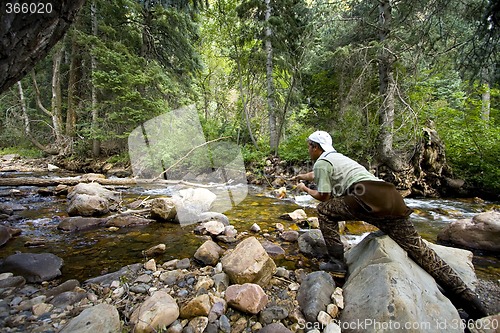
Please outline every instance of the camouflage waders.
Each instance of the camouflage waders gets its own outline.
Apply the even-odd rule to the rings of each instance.
[[[409,257],[430,274],[445,291],[447,296],[457,308],[463,308],[471,318],[481,318],[488,315],[474,292],[470,289],[450,266],[437,255],[435,251],[428,247],[407,217],[402,218],[375,216],[366,212],[361,206],[352,208],[352,201],[346,200],[350,195],[339,197],[334,197],[325,202],[320,203],[317,207],[320,226],[330,257],[344,261],[344,253],[339,231],[339,221],[360,220],[374,225],[396,242],[402,248],[408,253]]]

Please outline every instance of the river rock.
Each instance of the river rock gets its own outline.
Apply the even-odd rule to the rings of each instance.
[[[89,279],[85,281],[85,284],[95,284],[110,285],[114,281],[122,279],[126,279],[128,281],[132,281],[136,279],[139,271],[143,266],[140,262],[135,264],[131,264],[121,268],[120,270],[100,276]]]
[[[166,327],[175,321],[179,316],[179,308],[175,299],[172,298],[167,292],[161,291],[157,291],[134,310],[130,318],[130,321],[134,328],[134,332],[139,333],[143,333],[156,332],[156,330]]]
[[[260,333],[292,333],[292,331],[284,326],[280,323],[273,323],[263,327],[263,328],[258,331]]]
[[[58,295],[64,292],[71,291],[73,291],[75,288],[80,286],[80,284],[78,280],[74,279],[70,279],[51,289],[49,289],[46,293],[45,291],[45,296],[50,297]]]
[[[284,214],[279,217],[282,219],[292,221],[300,221],[305,220],[307,219],[307,215],[306,212],[302,209],[298,209],[294,211],[293,212]]]
[[[87,296],[85,292],[77,291],[65,291],[55,296],[49,303],[55,307],[63,309],[78,302]]]
[[[259,285],[251,283],[246,283],[242,285],[236,284],[232,285],[227,288],[225,294],[225,299],[228,305],[236,309],[246,313],[257,314],[266,306],[268,301],[268,297],[264,291]]]
[[[154,222],[154,220],[130,214],[124,215],[119,214],[112,217],[106,221],[105,226],[108,227],[118,227],[118,228],[138,226],[147,225]]]
[[[307,256],[312,257],[326,257],[327,253],[326,245],[322,234],[319,229],[312,229],[303,233],[298,239],[298,244],[300,252]]]
[[[223,267],[223,269],[233,283],[243,284],[244,283],[255,283],[264,286],[269,282],[276,270],[276,266],[272,258],[267,253],[258,240],[254,237],[249,237],[239,243],[233,251],[225,255],[221,260]]]
[[[91,332],[114,333],[121,333],[121,325],[118,311],[114,306],[107,304],[99,304],[84,310],[76,317],[69,321],[67,325],[59,333],[87,333]]]
[[[200,214],[210,211],[212,205],[215,201],[217,197],[214,193],[207,189],[203,188],[190,188],[181,190],[175,195],[172,198],[175,203],[177,214],[177,219],[180,224],[189,224],[196,223],[199,219]]]
[[[270,257],[274,259],[275,260],[283,259],[285,256],[285,250],[279,245],[269,241],[265,241],[261,244]]]
[[[202,222],[196,229],[201,234],[207,234],[213,237],[217,237],[219,235],[223,234],[225,231],[225,225],[221,222],[215,220],[211,220],[206,222]]]
[[[2,202],[1,204],[0,202],[0,214],[12,215],[14,212],[19,211],[27,210],[27,207],[23,205],[15,203],[6,202]]]
[[[95,182],[89,183],[80,183],[73,187],[69,192],[67,196],[70,201],[74,196],[83,194],[91,196],[97,196],[106,199],[110,201],[117,201],[119,197],[119,192],[112,191],[107,189],[100,184]],[[102,174],[100,178],[103,178]]]
[[[259,321],[264,324],[270,324],[270,323],[282,320],[288,317],[288,312],[284,307],[278,306],[269,306],[271,307],[267,307],[260,312],[259,317]]]
[[[57,227],[60,230],[71,232],[75,232],[93,229],[106,225],[107,219],[105,218],[90,217],[74,216],[66,217],[61,220]]]
[[[224,226],[229,226],[230,222],[227,216],[221,213],[217,212],[204,212],[199,215],[197,223],[201,223],[211,221],[216,221],[220,222],[224,224]]]
[[[73,216],[101,216],[109,212],[109,201],[105,198],[94,195],[79,194],[72,196],[72,197],[69,203],[67,211],[68,215]]]
[[[285,231],[280,234],[280,238],[288,242],[294,242],[298,241],[299,235],[299,234],[297,231],[293,230],[288,230],[290,231]]]
[[[200,316],[208,316],[210,312],[211,308],[213,304],[213,299],[207,294],[203,294],[192,299],[181,307],[180,312],[180,318],[192,318]]]
[[[17,287],[21,287],[25,285],[26,281],[25,277],[19,276],[14,276],[10,273],[11,276],[4,277],[0,278],[0,289],[6,288]]]
[[[11,239],[11,237],[12,237],[10,228],[6,227],[7,226],[0,225],[0,246],[4,245],[5,243]]]
[[[407,253],[398,246],[392,239],[387,236],[376,237],[372,236],[366,238],[352,249],[345,254],[350,274],[343,288],[343,292],[346,303],[339,320],[343,323],[343,332],[380,332],[376,325],[391,323],[400,327],[414,323],[427,323],[434,326],[438,322],[460,323],[460,317],[458,312],[452,304],[439,290],[434,280],[429,274],[408,258]],[[438,328],[433,326],[426,330],[444,332],[462,332],[451,325],[446,325]],[[364,322],[360,327],[359,318],[368,318],[370,323]],[[422,332],[420,328],[404,330],[408,332]]]
[[[166,252],[167,248],[165,244],[159,244],[157,245],[152,247],[148,249],[143,251],[143,255],[147,257],[158,256]]]
[[[223,252],[223,250],[218,244],[211,240],[208,240],[200,246],[194,254],[194,258],[206,265],[214,266],[218,263],[220,256]]]
[[[467,248],[493,252],[500,252],[500,242],[498,241],[500,238],[500,212],[491,211],[478,214],[471,219],[464,219],[458,220],[448,225],[439,233],[437,238],[439,242],[445,242],[455,244]]]
[[[311,322],[315,322],[319,313],[322,311],[326,311],[327,305],[331,303],[331,298],[336,286],[334,280],[327,272],[320,271],[309,273],[302,282],[298,291],[297,300],[302,311],[307,321]]]
[[[175,205],[174,201],[170,198],[156,198],[151,201],[151,217],[157,220],[162,221],[173,221],[177,214]]]
[[[0,267],[1,272],[11,272],[17,275],[23,276],[28,283],[37,283],[51,280],[61,275],[61,271],[60,270],[63,264],[63,260],[55,255],[50,253],[19,253],[8,256]]]

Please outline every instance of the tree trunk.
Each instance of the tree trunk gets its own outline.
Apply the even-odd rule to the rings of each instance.
[[[381,48],[379,59],[379,91],[382,101],[379,112],[380,130],[379,137],[378,156],[381,161],[395,171],[401,171],[404,167],[403,161],[394,151],[393,146],[395,106],[395,101],[396,83],[394,79],[394,57],[388,48],[388,38],[391,31],[392,11],[390,0],[381,0],[379,3],[379,28],[380,32],[379,37],[382,49]]]
[[[0,55],[0,94],[17,82],[29,72],[39,60],[46,56],[50,50],[63,36],[66,31],[74,20],[78,12],[86,0],[60,0],[54,1],[35,2],[43,5],[43,13],[25,14],[13,10],[8,14],[6,4],[19,4],[19,1],[3,1],[0,16]],[[36,3],[31,1],[26,3]]]
[[[250,118],[248,110],[248,100],[243,88],[243,78],[242,80],[243,75],[241,67],[241,59],[239,56],[237,43],[234,44],[237,56],[236,60],[239,82],[239,86],[240,94],[242,102],[243,110],[245,118],[245,121],[249,135],[255,148],[258,149],[258,145],[253,133],[251,126]]]
[[[80,49],[76,41],[76,37],[74,35],[72,39],[71,55],[71,59],[69,72],[68,93],[67,102],[66,127],[66,136],[69,138],[74,138],[76,131],[76,126],[77,116],[76,112],[78,101],[78,83],[81,77],[81,67]]]
[[[91,114],[92,118],[91,123],[92,134],[95,135],[97,131],[98,127],[99,115],[98,109],[97,90],[93,79],[92,79],[91,90]],[[94,0],[91,5],[92,36],[97,36],[98,31],[97,16],[97,12],[96,1]],[[100,154],[100,141],[95,138],[92,141],[92,155],[97,158]],[[97,61],[95,55],[91,54],[91,66],[92,78],[97,70]]]
[[[483,84],[482,100],[481,115],[482,120],[483,120],[487,123],[488,123],[490,119],[491,101],[491,89],[489,84],[488,82]]]
[[[61,86],[60,71],[64,49],[65,48],[61,46],[53,55],[53,66],[52,87],[51,110],[52,123],[55,137],[56,141],[56,148],[60,148],[63,150],[64,139],[64,135],[63,131],[64,129],[62,111],[62,97]]]
[[[270,0],[265,0],[266,9],[265,16],[265,21],[266,25],[265,32],[266,39],[265,40],[265,47],[267,56],[266,63],[267,96],[268,106],[269,127],[270,135],[270,148],[272,152],[276,155],[278,150],[279,140],[277,129],[277,121],[275,101],[275,88],[273,78],[273,48],[271,40],[272,33],[272,29],[269,25],[269,21],[271,14],[271,7]]]
[[[31,135],[31,131],[29,118],[27,112],[26,100],[25,99],[21,81],[17,81],[19,96],[21,108],[23,124],[23,131],[26,136]]]

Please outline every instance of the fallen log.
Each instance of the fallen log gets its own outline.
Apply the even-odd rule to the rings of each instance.
[[[55,178],[20,177],[4,178],[0,177],[0,186],[35,186],[44,187],[62,185],[74,186],[79,183],[95,182],[105,186],[107,185],[124,186],[129,186],[153,184],[158,185],[183,185],[197,187],[204,187],[206,188],[215,187],[228,184],[212,184],[208,185],[189,182],[182,180],[172,180],[150,179],[119,178],[81,178],[77,177]]]

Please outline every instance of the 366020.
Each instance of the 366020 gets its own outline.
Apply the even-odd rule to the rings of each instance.
[[[8,14],[48,14],[52,13],[53,9],[53,5],[49,2],[45,3],[13,3],[7,2],[5,5],[5,12]]]

